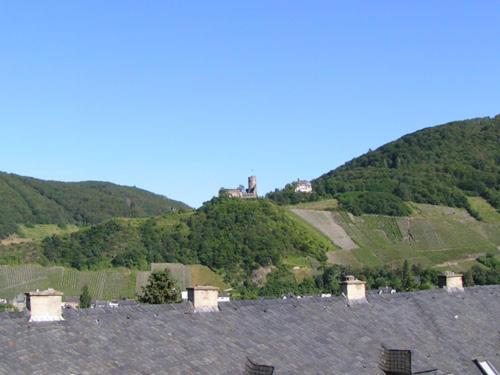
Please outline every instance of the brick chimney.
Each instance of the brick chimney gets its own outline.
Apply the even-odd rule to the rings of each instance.
[[[44,291],[35,291],[26,293],[26,306],[30,313],[30,322],[60,321],[63,320],[62,313],[62,299],[63,293],[53,289],[49,289]]]
[[[367,302],[366,297],[365,282],[357,279],[351,275],[347,275],[341,283],[343,295],[347,298],[349,304],[356,303],[360,303]]]
[[[440,275],[439,275],[438,279],[439,287],[445,289],[449,291],[462,291],[463,289],[463,283],[462,274],[457,274],[451,271],[447,271]]]
[[[218,304],[218,288],[211,286],[194,286],[196,287],[187,288],[188,294],[188,299],[193,305],[195,312],[210,312],[219,311]]]

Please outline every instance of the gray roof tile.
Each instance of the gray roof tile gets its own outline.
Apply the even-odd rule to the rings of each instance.
[[[472,361],[476,357],[487,358],[500,370],[500,286],[467,288],[462,293],[448,293],[442,290],[408,293],[369,295],[367,304],[348,306],[342,297],[251,301],[237,301],[221,304],[219,312],[193,314],[190,304],[166,305],[136,305],[65,312],[65,322],[28,323],[26,315],[0,314],[0,374],[65,374],[69,373],[88,374],[227,374],[242,373],[247,355],[255,362],[275,366],[277,374],[379,374],[377,367],[382,343],[391,348],[412,350],[414,370],[438,368],[438,374],[480,374]]]

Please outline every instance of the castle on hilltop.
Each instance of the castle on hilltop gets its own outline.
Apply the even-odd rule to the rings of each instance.
[[[242,199],[252,199],[257,198],[257,183],[256,176],[249,176],[248,179],[248,187],[246,190],[242,184],[238,188],[232,189],[221,188],[219,191],[219,197],[239,198]]]

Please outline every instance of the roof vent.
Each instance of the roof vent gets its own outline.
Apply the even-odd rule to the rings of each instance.
[[[365,282],[357,279],[351,275],[347,275],[341,283],[343,293],[348,300],[349,303],[361,303],[366,302],[366,297]]]
[[[274,372],[274,367],[272,366],[264,365],[260,365],[253,362],[248,358],[245,366],[245,370],[244,374],[247,375],[272,375]]]
[[[30,317],[29,321],[32,322],[60,321],[63,320],[62,313],[62,299],[63,293],[52,289],[42,291],[37,290],[35,291],[26,293],[26,306],[30,313]]]
[[[416,372],[412,371],[412,358],[410,350],[406,350],[388,349],[384,346],[382,346],[382,351],[379,363],[379,368],[387,375],[411,375],[422,374],[433,375],[437,374],[437,369],[433,369],[422,371],[418,371]]]
[[[218,304],[218,288],[211,286],[194,286],[196,287],[187,288],[188,294],[188,299],[193,305],[195,312],[210,312],[219,311]]]
[[[412,375],[411,366],[411,350],[402,350],[388,349],[383,346],[380,360],[379,367],[385,374],[390,375]]]
[[[463,291],[463,285],[462,274],[457,274],[451,271],[447,271],[440,275],[439,276],[438,280],[439,284],[439,287],[445,289],[449,291]]]

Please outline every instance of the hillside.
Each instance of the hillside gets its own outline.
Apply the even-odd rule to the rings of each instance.
[[[406,260],[424,267],[435,267],[462,271],[477,263],[475,259],[486,254],[500,254],[500,216],[483,198],[471,198],[470,205],[487,219],[479,222],[463,209],[425,204],[409,203],[413,213],[406,217],[397,217],[381,215],[365,215],[355,216],[344,211],[334,210],[326,211],[316,208],[314,203],[310,205],[302,204],[300,209],[290,205],[290,210],[312,226],[325,234],[341,249],[327,253],[330,263],[361,267],[378,267],[386,265],[396,266]]]
[[[246,286],[235,290],[238,296],[248,298],[271,295],[278,296],[291,292],[299,293],[338,292],[338,280],[344,272],[364,275],[372,287],[384,286],[388,282],[400,288],[400,267],[407,259],[426,281],[420,284],[423,289],[435,284],[439,270],[472,271],[475,283],[495,283],[499,272],[485,269],[484,255],[500,258],[500,214],[483,199],[470,197],[470,203],[485,219],[478,222],[463,209],[411,203],[412,213],[409,217],[395,217],[380,215],[354,215],[338,209],[334,200],[317,202],[282,208],[267,201],[214,200],[195,212],[171,213],[161,217],[132,219],[114,219],[105,223],[75,231],[61,232],[40,242],[36,241],[0,246],[0,262],[11,266],[0,266],[0,297],[10,297],[28,288],[56,287],[71,295],[78,294],[84,284],[90,284],[93,296],[100,298],[132,297],[147,280],[150,268],[164,267],[166,264],[147,264],[151,262],[165,262],[180,285],[209,284],[226,288],[221,278],[235,286]],[[48,233],[55,228],[35,225],[34,234]],[[264,287],[258,291],[249,281]],[[332,271],[335,276],[333,281],[328,276]]]
[[[71,224],[82,225],[97,224],[113,217],[139,217],[159,215],[172,210],[185,209],[190,208],[183,203],[133,187],[122,186],[106,182],[89,181],[85,182],[67,182],[47,181],[0,172],[0,239],[18,230],[18,224],[53,224],[66,225]]]
[[[481,196],[499,211],[500,207],[500,115],[493,118],[483,118],[454,122],[421,130],[403,137],[355,159],[338,168],[327,173],[312,181],[314,194],[293,194],[293,185],[289,185],[281,191],[270,193],[268,197],[279,203],[286,204],[318,200],[335,197],[339,200],[341,206],[357,215],[364,213],[373,213],[403,216],[409,214],[408,206],[402,202],[413,202],[464,208],[477,217],[477,212],[470,206],[467,196]]]
[[[217,271],[224,276],[226,281],[235,284],[249,279],[254,271],[262,267],[278,266],[291,257],[311,257],[319,262],[326,261],[326,252],[335,249],[334,245],[318,232],[289,214],[286,210],[266,200],[214,199],[193,212],[173,213],[160,217],[145,219],[114,219],[101,224],[66,235],[55,235],[44,240],[40,249],[41,253],[40,258],[50,263],[69,266],[79,269],[98,269],[110,267],[127,267],[147,270],[149,263],[160,262],[178,262],[186,264],[195,264],[199,263]]]

